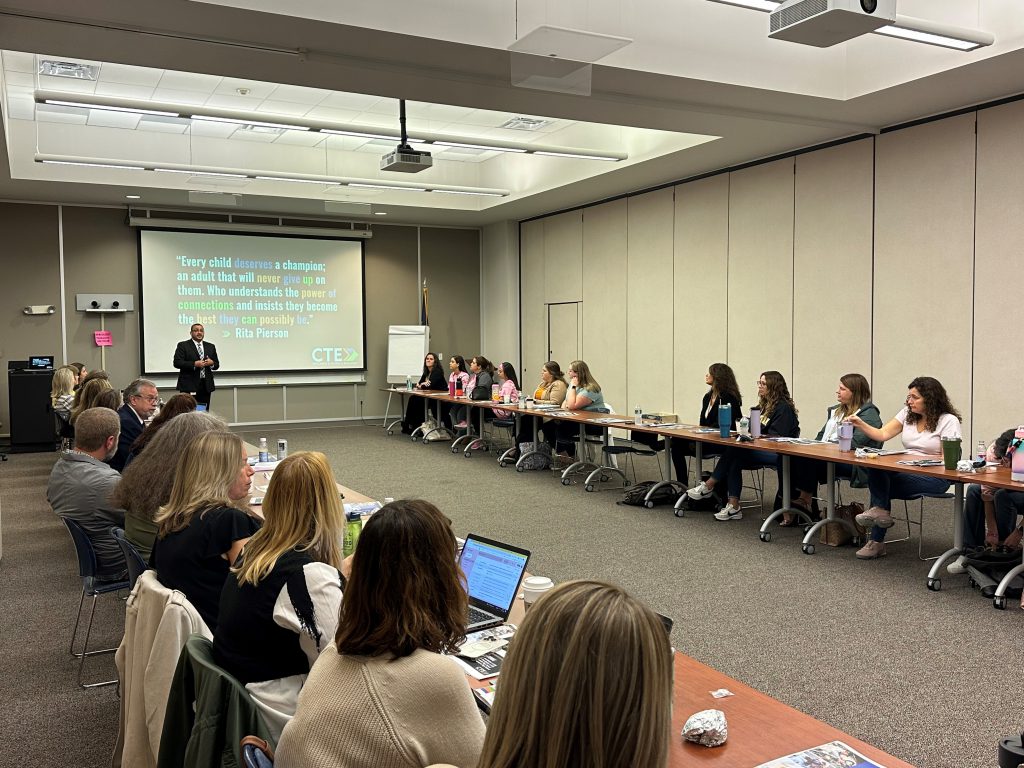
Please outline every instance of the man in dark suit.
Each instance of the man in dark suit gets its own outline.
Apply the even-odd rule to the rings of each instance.
[[[212,393],[215,389],[213,372],[219,368],[219,361],[214,344],[204,341],[205,330],[202,324],[196,323],[191,326],[190,333],[191,339],[178,342],[173,359],[173,366],[179,370],[177,385],[178,391],[193,394],[197,402],[209,406]]]
[[[120,434],[116,453],[108,462],[111,467],[119,472],[123,471],[131,446],[143,430],[145,421],[150,418],[157,406],[159,399],[156,387],[152,381],[144,379],[136,379],[130,383],[124,391],[124,403],[118,411],[120,422]]]

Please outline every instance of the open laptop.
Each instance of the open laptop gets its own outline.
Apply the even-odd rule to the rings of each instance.
[[[469,616],[467,632],[477,631],[501,624],[507,620],[525,573],[530,554],[528,550],[485,538],[474,534],[468,534],[458,561],[466,579],[466,586],[469,599]]]

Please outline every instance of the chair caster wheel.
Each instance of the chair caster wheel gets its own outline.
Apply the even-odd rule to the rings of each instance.
[[[560,483],[564,486],[569,486],[571,481],[567,478],[562,478]]]
[[[525,468],[521,466],[517,465],[516,467],[516,471],[520,473],[524,472],[525,470]]]
[[[644,504],[647,509],[653,509],[655,505],[653,501],[649,500],[646,500]]]
[[[815,553],[815,546],[812,544],[802,544],[802,551],[805,553],[803,554],[812,555]]]
[[[769,532],[765,531],[759,534],[761,542],[770,542],[773,535]]]
[[[978,584],[973,577],[969,577],[969,585],[973,588],[978,588]]]
[[[454,454],[458,453],[458,450],[460,450],[456,447],[452,447],[450,451]]]
[[[685,511],[681,509],[674,509],[674,514],[677,518],[681,518],[685,517]]]
[[[584,490],[587,492],[593,492],[595,489],[593,484],[586,484]]]
[[[507,466],[507,463],[503,460],[499,460],[498,462],[500,467],[503,468]]]
[[[941,590],[941,580],[938,578],[929,578],[927,581],[927,588],[932,591],[936,591],[937,592]]]
[[[392,432],[394,431],[389,429],[388,431],[387,429],[387,434],[388,436],[392,436],[394,433]]]
[[[1006,596],[994,596],[993,599],[993,606],[995,609],[1002,610],[1006,609]]]
[[[802,530],[805,536],[810,530],[811,526],[809,525],[804,525]]]
[[[465,458],[471,458],[473,454],[472,453],[472,449],[467,449],[463,454]]]
[[[605,475],[601,475],[600,477],[600,481],[602,482],[606,482],[610,479],[609,476]]]

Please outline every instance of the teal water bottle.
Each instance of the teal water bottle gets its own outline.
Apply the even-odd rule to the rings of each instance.
[[[346,523],[343,541],[343,555],[346,557],[353,554],[355,551],[362,526],[362,517],[360,512],[354,510],[345,512]]]
[[[718,407],[718,420],[720,431],[720,437],[725,438],[729,437],[732,424],[731,403],[721,403]]]

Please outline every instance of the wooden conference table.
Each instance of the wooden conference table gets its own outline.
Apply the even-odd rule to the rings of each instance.
[[[898,464],[902,460],[915,458],[914,453],[858,458],[853,451],[841,452],[836,444],[817,443],[810,445],[775,441],[769,438],[761,438],[748,442],[737,442],[736,437],[722,438],[717,430],[709,431],[695,425],[635,424],[633,419],[623,415],[597,412],[529,409],[516,405],[449,397],[448,392],[383,388],[404,396],[423,396],[426,413],[429,401],[454,403],[473,406],[479,410],[482,432],[483,410],[498,408],[512,412],[518,418],[525,415],[578,423],[583,437],[587,425],[603,429],[605,444],[611,429],[621,429],[651,434],[665,440],[664,476],[671,478],[674,471],[671,459],[671,440],[676,439],[692,440],[695,444],[695,458],[699,467],[705,444],[749,450],[758,449],[776,453],[782,457],[782,506],[767,517],[759,530],[759,538],[766,543],[772,540],[771,524],[785,513],[792,513],[802,519],[807,529],[801,543],[802,550],[809,555],[815,553],[815,544],[820,528],[832,520],[850,526],[853,535],[859,535],[849,522],[837,518],[835,508],[835,464],[845,464],[941,478],[953,485],[953,546],[939,556],[927,573],[926,584],[930,590],[940,591],[943,565],[963,553],[964,488],[968,483],[982,483],[999,488],[1024,491],[1024,483],[1013,481],[1008,468],[987,468],[985,472],[964,473],[938,466],[926,467]],[[827,462],[826,501],[826,520],[814,521],[802,510],[792,507],[791,489],[792,485],[791,460],[794,456]],[[595,478],[603,472],[619,471],[613,467],[590,465],[594,470],[587,479],[585,488],[591,490]],[[1011,576],[997,588],[994,604],[1002,608]],[[659,488],[672,483],[683,489],[677,481],[663,480],[650,489],[646,497],[649,506],[653,507],[652,499]],[[577,462],[563,472],[563,483],[568,484],[568,475],[585,464]]]

